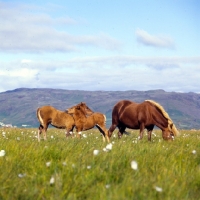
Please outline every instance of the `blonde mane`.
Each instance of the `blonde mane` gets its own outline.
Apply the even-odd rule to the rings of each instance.
[[[179,134],[178,130],[177,130],[175,125],[171,119],[168,114],[162,106],[158,103],[152,100],[144,100],[148,102],[149,102],[154,105],[161,111],[163,115],[168,121],[168,126],[169,130],[171,130],[174,134],[175,136],[179,135]]]

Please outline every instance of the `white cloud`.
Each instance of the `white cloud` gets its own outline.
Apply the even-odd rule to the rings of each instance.
[[[122,56],[120,57],[114,56],[112,57],[96,57],[78,58],[62,61],[59,60],[55,61],[33,60],[25,59],[13,62],[0,63],[3,68],[1,68],[0,73],[1,82],[0,91],[3,91],[19,87],[42,88],[78,89],[79,90],[142,90],[163,89],[167,91],[200,92],[198,84],[197,84],[200,79],[200,73],[193,73],[198,71],[200,67],[200,57],[165,57],[161,58],[153,57],[140,57]],[[5,69],[11,69],[8,71]]]
[[[32,62],[30,59],[22,59],[21,62],[23,64],[28,64]]]
[[[70,89],[91,90],[139,90],[162,89],[169,91],[199,92],[198,83],[200,79],[200,74],[198,72],[200,68],[200,57],[147,57],[131,56],[132,49],[126,49],[130,56],[121,55],[119,56],[100,56],[103,55],[114,55],[113,52],[121,49],[121,43],[113,37],[106,33],[101,31],[98,23],[94,25],[91,19],[91,24],[84,21],[86,19],[76,19],[59,13],[60,16],[56,17],[59,11],[64,10],[66,14],[67,9],[51,4],[42,7],[14,4],[0,3],[1,10],[0,15],[0,52],[3,55],[0,61],[0,80],[1,78],[0,92],[21,87],[33,87]],[[137,29],[136,32],[137,41],[143,45],[159,48],[172,49],[175,45],[172,38],[165,36],[153,35],[141,29]],[[129,41],[125,45],[128,47],[133,42]],[[95,57],[91,57],[86,55],[100,55]],[[120,30],[116,33],[120,38]],[[124,39],[128,31],[123,33]],[[138,53],[138,49],[134,49],[134,52]],[[109,31],[106,25],[104,30]],[[95,34],[90,32],[98,30]],[[166,50],[164,55],[169,55]],[[83,57],[77,57],[77,53]],[[86,23],[88,28],[84,28]],[[111,30],[110,34],[115,34]],[[159,56],[164,54],[155,54]]]
[[[16,77],[29,78],[35,76],[37,74],[37,70],[28,69],[24,68],[20,69],[19,71],[19,69],[13,70],[0,70],[0,76],[9,76],[11,78]]]
[[[161,36],[158,36],[152,35],[145,31],[140,29],[137,29],[135,33],[136,33],[137,39],[138,42],[144,45],[149,46],[162,48],[166,48],[173,49],[175,45],[174,44],[173,40],[169,37],[160,35]]]
[[[66,31],[67,27],[73,24],[78,26],[77,21],[67,16],[65,17],[52,18],[49,14],[37,13],[37,8],[26,8],[18,6],[14,7],[10,7],[5,4],[1,4],[0,21],[0,42],[1,40],[0,51],[6,52],[4,51],[15,52],[51,52],[60,51],[67,52],[80,51],[81,47],[88,46],[97,47],[109,50],[118,50],[122,44],[117,40],[104,33],[99,33],[95,35],[73,35]],[[30,9],[34,10],[31,12],[26,12]],[[64,25],[62,27],[58,25]]]

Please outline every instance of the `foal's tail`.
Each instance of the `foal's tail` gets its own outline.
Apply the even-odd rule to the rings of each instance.
[[[43,124],[43,120],[40,113],[42,111],[40,110],[42,109],[38,108],[36,113],[37,115],[38,121],[39,121],[42,126]]]

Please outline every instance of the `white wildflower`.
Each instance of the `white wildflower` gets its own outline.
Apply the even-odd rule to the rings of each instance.
[[[0,153],[0,157],[6,156],[4,155],[6,154],[5,150],[1,150]]]
[[[93,153],[94,155],[98,155],[99,154],[99,150],[94,150]]]
[[[55,178],[52,176],[50,180],[50,185],[53,185],[55,182]]]
[[[91,166],[87,166],[87,169],[91,169]]]
[[[46,166],[49,167],[51,164],[50,160],[49,162],[46,162]]]
[[[110,188],[110,184],[106,184],[105,186],[107,190],[108,189]]]
[[[20,139],[20,137],[17,137],[18,142]]]
[[[22,173],[18,174],[18,177],[21,178],[25,177],[27,175],[25,174],[20,174]]]
[[[55,138],[53,137],[55,136],[51,135],[51,139]]]
[[[158,192],[162,192],[163,191],[162,188],[161,188],[157,186],[155,186],[155,190]]]
[[[72,168],[75,168],[76,167],[75,164],[72,164]]]
[[[107,144],[106,149],[108,150],[112,150],[112,143],[108,143],[110,144]]]
[[[110,151],[105,148],[103,148],[103,151],[107,152]]]
[[[62,163],[64,167],[65,166],[68,164],[65,162]]]
[[[87,135],[85,134],[82,135],[84,136],[82,137],[87,138]]]
[[[138,163],[135,161],[131,161],[131,168],[135,170],[139,169],[138,168]]]
[[[193,149],[192,154],[196,154],[196,150],[194,150]]]

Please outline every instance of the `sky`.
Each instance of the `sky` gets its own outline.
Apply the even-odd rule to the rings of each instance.
[[[0,0],[0,92],[21,88],[48,88],[72,90],[103,91],[124,91],[131,90],[144,91],[162,89],[168,92],[191,92],[200,93],[200,11],[200,1],[196,0],[118,0],[72,0],[54,0],[33,1],[25,0]]]

